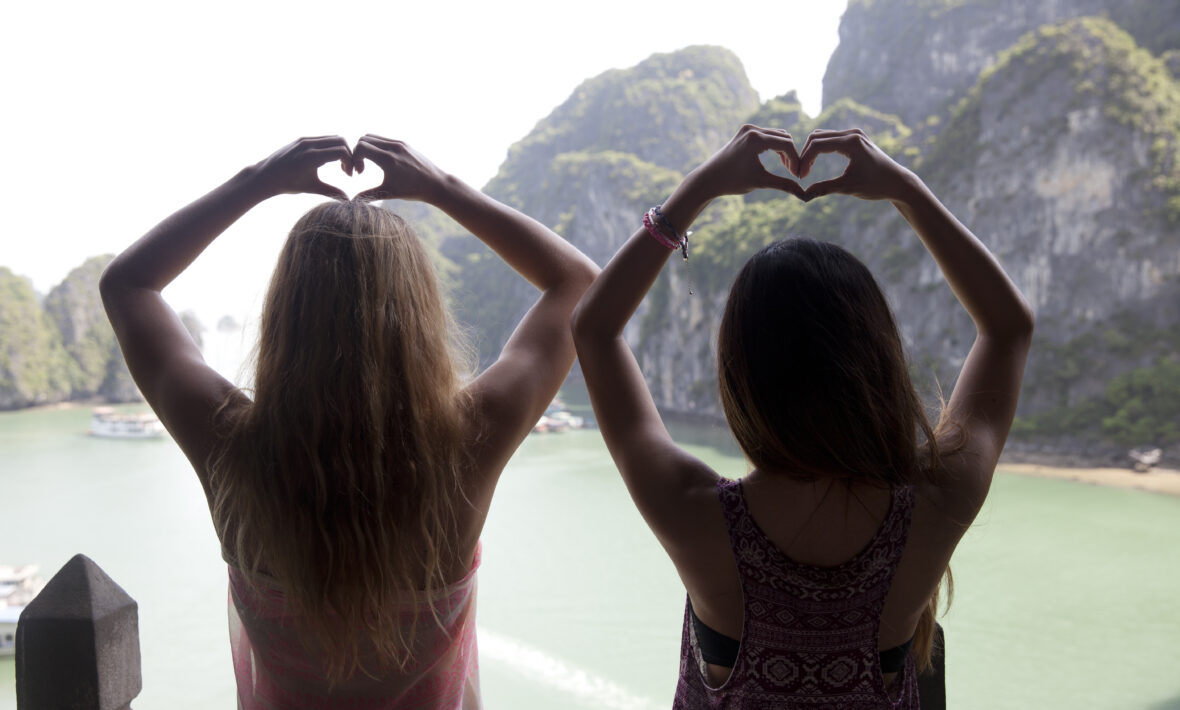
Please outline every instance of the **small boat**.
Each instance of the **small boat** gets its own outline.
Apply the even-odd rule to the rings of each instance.
[[[539,433],[548,432],[562,432],[574,429],[582,429],[585,425],[584,418],[570,413],[561,401],[554,399],[532,430]]]
[[[166,431],[160,420],[154,414],[145,412],[139,413],[120,413],[109,407],[98,407],[93,410],[91,422],[91,435],[104,438],[128,438],[133,439],[154,438],[162,436]]]
[[[45,584],[38,575],[38,567],[34,565],[24,565],[20,567],[0,566],[0,656],[15,655],[15,642],[17,626],[20,615]]]

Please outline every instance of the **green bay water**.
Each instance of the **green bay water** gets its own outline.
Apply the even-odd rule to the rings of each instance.
[[[945,618],[950,708],[1067,708],[1180,710],[1180,499],[1062,481],[999,475],[986,505],[952,561],[957,593]],[[684,594],[673,568],[635,510],[596,430],[530,436],[505,470],[483,538],[484,556],[479,578],[479,643],[485,704],[489,708],[667,708],[675,685]],[[179,710],[235,707],[226,628],[226,575],[200,487],[187,462],[171,441],[117,441],[88,437],[90,408],[73,407],[0,414],[0,564],[38,563],[46,580],[77,551],[94,558],[139,604],[144,689],[134,707]],[[676,438],[725,475],[741,476],[746,466],[715,430],[676,426]],[[0,658],[0,710],[15,708],[14,660]]]

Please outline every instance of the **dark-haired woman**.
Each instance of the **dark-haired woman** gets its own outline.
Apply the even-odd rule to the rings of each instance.
[[[784,131],[745,126],[726,146],[688,176],[661,207],[653,209],[587,292],[572,320],[577,350],[603,436],[639,510],[671,558],[687,590],[680,673],[675,699],[676,708],[918,708],[915,670],[929,663],[937,594],[953,551],[983,503],[1013,417],[1034,323],[1029,305],[984,245],[947,211],[916,175],[891,160],[860,131],[814,131],[800,150]],[[718,365],[722,408],[752,470],[739,481],[728,481],[672,442],[621,332],[697,215],[716,197],[772,187],[806,201],[835,193],[892,202],[927,248],[978,331],[938,425],[930,426],[910,380],[899,333],[882,292],[866,266],[838,246],[805,240],[777,241],[751,257],[733,283],[719,330]],[[795,181],[765,172],[758,155],[774,151],[794,175],[806,176],[818,155],[838,153],[850,161],[842,176],[803,188]]]
[[[136,383],[193,465],[204,489],[229,568],[231,641],[240,708],[467,709],[480,707],[474,607],[479,538],[501,469],[549,404],[572,364],[574,353],[568,322],[573,307],[599,270],[589,259],[548,229],[439,170],[403,143],[368,135],[352,147],[339,137],[299,139],[160,223],[110,264],[101,281],[102,298]],[[160,292],[223,231],[257,203],[282,193],[315,193],[336,199],[311,210],[294,226],[283,248],[264,303],[252,397],[213,371]],[[428,253],[407,222],[365,200],[393,197],[431,202],[472,232],[541,291],[492,366],[466,383],[448,315]],[[383,184],[352,200],[317,177],[319,166],[338,161],[350,175],[369,162],[384,170]]]

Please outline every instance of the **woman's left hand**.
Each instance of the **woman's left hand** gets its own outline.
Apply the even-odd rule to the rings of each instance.
[[[421,200],[432,203],[446,179],[446,174],[404,142],[381,137],[373,134],[368,134],[359,140],[354,150],[355,166],[358,173],[363,172],[366,159],[375,163],[384,173],[382,184],[377,187],[366,190],[357,195],[357,200],[396,199]]]
[[[344,201],[348,200],[347,194],[338,188],[323,182],[318,176],[318,168],[338,159],[345,174],[352,175],[354,166],[353,155],[346,141],[341,136],[323,136],[319,137],[301,138],[282,148],[255,166],[258,177],[269,196],[283,194],[313,193]]]
[[[783,129],[763,128],[747,124],[743,126],[729,142],[696,170],[696,179],[709,198],[725,195],[745,194],[757,189],[768,188],[783,191],[803,199],[805,190],[793,179],[772,174],[764,168],[758,156],[768,151],[776,153],[784,165],[793,173],[798,169],[799,155],[791,135]]]

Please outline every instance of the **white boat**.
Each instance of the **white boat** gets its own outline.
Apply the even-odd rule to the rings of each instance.
[[[563,403],[555,399],[549,406],[533,428],[533,432],[560,432],[582,428],[586,425],[584,418],[573,414],[566,410]]]
[[[91,435],[105,438],[130,438],[135,439],[160,437],[165,433],[165,428],[154,414],[145,412],[139,413],[126,413],[118,412],[109,407],[98,407],[93,410],[91,424]]]
[[[15,655],[15,642],[17,626],[20,615],[44,585],[37,573],[39,568],[34,565],[25,565],[20,567],[0,566],[0,656]]]

